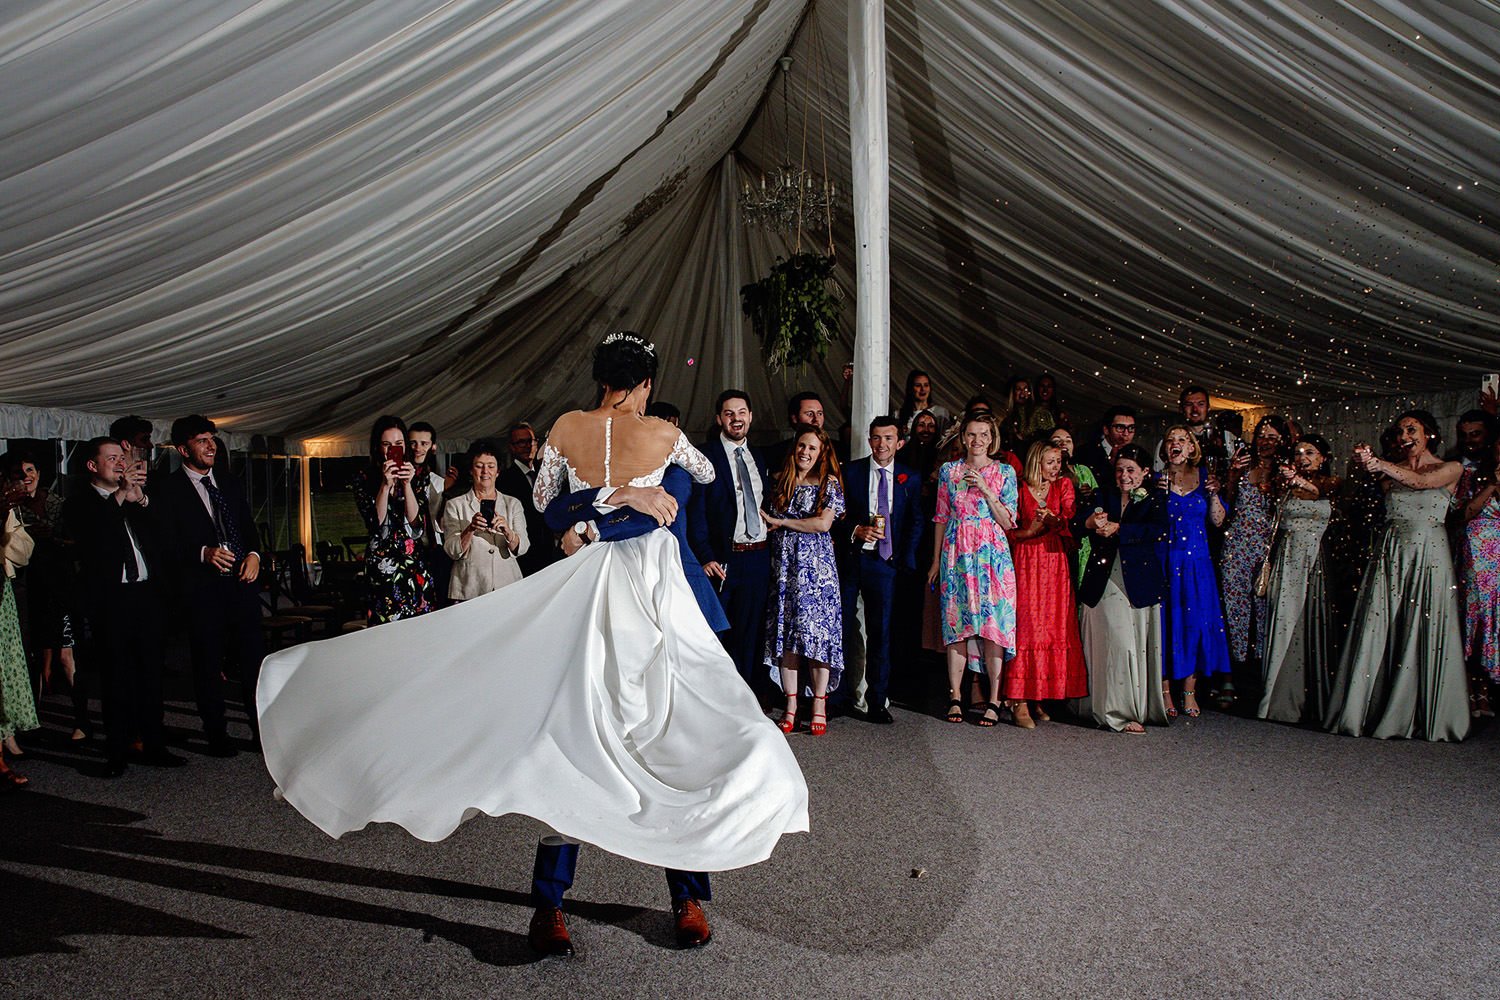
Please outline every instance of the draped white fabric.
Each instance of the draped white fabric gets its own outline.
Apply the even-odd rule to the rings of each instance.
[[[890,250],[889,206],[890,172],[884,0],[852,0],[847,32],[849,56],[848,60],[850,149],[853,178],[853,218],[856,291],[854,326],[854,373],[851,403],[853,425],[866,428],[876,416],[889,412],[890,350]],[[862,458],[869,450],[863,435],[852,435],[853,456]]]
[[[582,0],[180,3],[29,0],[0,11],[0,126],[0,403],[106,414],[208,412],[230,429],[355,442],[380,411],[431,419],[451,438],[488,433],[521,416],[540,422],[588,398],[587,353],[604,328],[630,325],[656,338],[665,360],[660,394],[701,416],[738,359],[759,402],[758,430],[779,422],[779,398],[807,383],[827,390],[836,417],[848,415],[838,375],[853,338],[793,383],[769,382],[753,339],[726,329],[726,303],[785,249],[777,239],[740,231],[725,190],[727,152],[754,169],[779,159],[784,121],[774,61],[792,42],[791,127],[800,128],[804,104],[824,116],[829,173],[848,186],[847,4],[825,0],[807,14],[795,0]],[[927,367],[943,403],[1016,371],[1056,371],[1075,411],[1116,399],[1161,406],[1190,378],[1240,401],[1279,405],[1360,395],[1466,389],[1500,365],[1499,285],[1500,9],[1492,2],[1161,0],[1155,3],[888,0],[892,372]],[[851,294],[854,237],[847,214],[835,222],[841,279]],[[811,87],[821,59],[832,87]]]

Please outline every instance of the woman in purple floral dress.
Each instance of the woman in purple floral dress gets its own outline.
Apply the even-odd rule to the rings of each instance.
[[[786,696],[786,707],[779,727],[787,734],[795,730],[800,671],[806,668],[814,697],[809,729],[815,737],[826,733],[826,696],[837,688],[843,669],[841,592],[830,531],[833,521],[846,512],[841,478],[831,439],[819,428],[804,424],[797,429],[787,458],[768,491],[762,516],[770,531],[774,593],[768,609],[765,660]]]
[[[433,610],[435,590],[421,551],[428,516],[427,477],[417,477],[408,454],[404,421],[396,416],[382,416],[373,424],[370,440],[372,465],[354,479],[355,502],[370,535],[364,556],[367,598],[366,621],[372,626],[415,616]],[[398,448],[403,460],[394,460]]]
[[[1463,566],[1465,617],[1465,653],[1470,663],[1480,671],[1471,679],[1471,714],[1491,714],[1489,692],[1485,688],[1486,674],[1489,684],[1500,684],[1500,473],[1500,441],[1496,441],[1494,454],[1481,472],[1480,485],[1464,509],[1466,542]]]
[[[1016,578],[1005,530],[1015,527],[1018,498],[1017,476],[1008,463],[996,459],[1003,453],[997,423],[989,414],[966,417],[960,430],[966,458],[943,465],[938,472],[934,559],[929,574],[929,585],[938,589],[950,687],[948,722],[961,723],[964,717],[961,689],[968,640],[982,639],[985,670],[989,680],[989,698],[979,725],[992,728],[999,719],[999,696],[1004,660],[1016,654]]]

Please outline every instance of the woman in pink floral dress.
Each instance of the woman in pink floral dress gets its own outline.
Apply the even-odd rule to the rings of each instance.
[[[1496,468],[1500,463],[1500,440],[1486,470],[1481,471],[1480,485],[1464,510],[1466,525],[1466,545],[1464,555],[1465,653],[1470,663],[1486,675],[1490,684],[1500,684],[1500,483]],[[1488,693],[1482,678],[1476,678],[1471,696],[1471,709],[1474,714],[1487,714],[1490,710]]]
[[[929,574],[929,585],[939,591],[950,691],[948,722],[963,722],[961,687],[968,639],[982,638],[984,666],[989,682],[989,700],[979,724],[989,728],[999,720],[998,696],[1004,659],[1014,656],[1016,645],[1016,580],[1005,530],[1014,527],[1018,495],[1016,474],[1008,464],[996,460],[1001,453],[999,431],[993,416],[986,414],[967,417],[960,431],[965,448],[965,459],[947,463],[939,469],[936,498],[934,559]]]

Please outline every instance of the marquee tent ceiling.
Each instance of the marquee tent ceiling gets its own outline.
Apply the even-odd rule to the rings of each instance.
[[[234,428],[355,441],[379,411],[429,418],[451,438],[487,433],[520,416],[543,421],[589,397],[586,356],[603,331],[625,325],[652,335],[663,353],[662,395],[700,412],[730,377],[772,401],[808,382],[834,394],[847,341],[794,385],[768,377],[733,305],[738,286],[758,276],[787,245],[739,225],[732,192],[780,157],[784,132],[825,131],[828,173],[848,178],[844,3],[780,0],[520,0],[516,2],[78,2],[21,0],[0,13],[0,130],[0,404],[168,417],[203,410]],[[889,2],[893,371],[926,366],[951,397],[1016,371],[1054,370],[1075,400],[1163,404],[1190,378],[1247,403],[1459,388],[1500,367],[1500,162],[1500,9],[1495,3],[896,0]],[[853,260],[852,225],[840,216],[833,232],[845,284]],[[788,122],[775,63],[791,47]]]

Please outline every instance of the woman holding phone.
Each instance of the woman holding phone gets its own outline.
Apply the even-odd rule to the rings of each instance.
[[[496,485],[500,467],[500,454],[509,452],[490,440],[480,440],[470,447],[467,458],[473,489],[446,500],[443,519],[443,548],[454,563],[446,596],[456,602],[478,597],[520,580],[523,574],[516,559],[530,548],[523,508],[520,499],[500,493]]]
[[[406,425],[399,417],[387,415],[376,419],[370,434],[371,464],[356,477],[354,484],[355,502],[370,535],[364,555],[367,594],[366,621],[371,626],[420,615],[433,609],[434,587],[420,548],[428,516],[427,481],[416,477],[416,468],[407,456]]]

